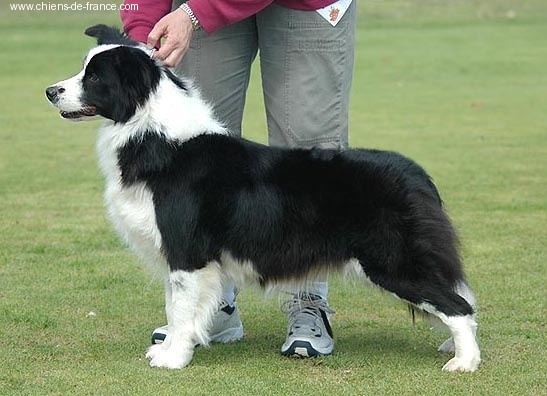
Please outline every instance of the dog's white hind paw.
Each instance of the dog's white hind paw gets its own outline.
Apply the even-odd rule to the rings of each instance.
[[[442,369],[443,371],[454,372],[474,372],[478,367],[480,363],[480,358],[476,359],[477,358],[473,358],[467,359],[454,357],[446,363]]]
[[[445,341],[438,347],[438,351],[446,353],[451,353],[451,354],[455,353],[455,345],[452,336]]]
[[[163,348],[161,344],[151,346],[148,350],[146,356],[150,361],[150,367],[160,367],[172,369],[180,369],[186,367],[191,362],[193,355],[193,350],[177,352],[172,348]]]

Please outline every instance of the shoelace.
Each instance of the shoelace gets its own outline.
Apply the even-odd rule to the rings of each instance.
[[[334,314],[336,312],[331,308],[329,307],[327,301],[319,297],[301,294],[290,300],[285,301],[281,306],[281,311],[288,316],[288,328],[293,329],[296,325],[301,326],[305,325],[311,327],[315,326],[318,318],[322,318],[321,311],[328,315]]]

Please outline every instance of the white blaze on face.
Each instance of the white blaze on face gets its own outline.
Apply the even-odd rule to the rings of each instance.
[[[85,73],[85,69],[82,69],[78,74],[66,80],[61,81],[55,84],[59,90],[58,99],[55,105],[60,110],[66,112],[75,112],[79,111],[83,108],[81,100],[82,96],[82,80]]]

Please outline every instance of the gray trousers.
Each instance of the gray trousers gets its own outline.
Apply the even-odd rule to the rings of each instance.
[[[315,11],[298,11],[272,4],[255,15],[237,23],[218,30],[209,36],[201,30],[194,33],[189,50],[177,68],[177,72],[194,79],[201,90],[203,97],[213,105],[217,118],[226,125],[234,135],[241,135],[241,125],[252,63],[259,52],[263,92],[270,145],[293,147],[319,147],[342,149],[348,146],[348,116],[350,89],[353,75],[355,22],[355,0],[336,26],[332,26]],[[181,3],[177,0],[175,6]]]

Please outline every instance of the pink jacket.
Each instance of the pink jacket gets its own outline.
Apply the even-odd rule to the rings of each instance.
[[[222,27],[237,22],[257,13],[273,2],[291,9],[306,10],[317,10],[335,2],[337,0],[189,0],[188,4],[193,11],[206,33],[210,34]],[[120,13],[124,28],[131,38],[137,41],[146,42],[149,33],[157,22],[171,11],[172,5],[172,0],[124,0],[124,4],[138,4],[138,11],[121,11]]]

